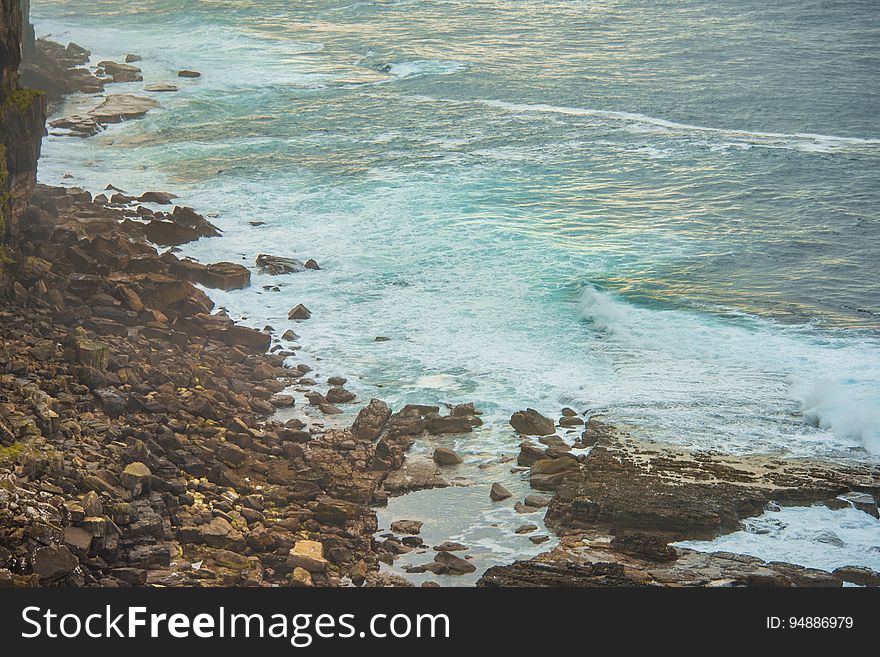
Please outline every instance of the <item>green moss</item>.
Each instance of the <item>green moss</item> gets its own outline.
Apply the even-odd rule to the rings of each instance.
[[[0,465],[10,465],[15,462],[15,460],[25,452],[26,446],[23,442],[17,442],[7,447],[0,446]]]
[[[16,89],[7,99],[0,110],[0,114],[5,113],[10,107],[15,106],[22,112],[28,111],[32,106],[35,99],[45,96],[45,92],[32,89]]]

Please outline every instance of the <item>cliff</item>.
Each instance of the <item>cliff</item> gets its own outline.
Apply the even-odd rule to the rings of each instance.
[[[0,241],[4,241],[10,232],[16,230],[19,219],[26,207],[35,184],[37,167],[45,121],[46,107],[43,92],[19,88],[19,66],[21,62],[23,28],[22,7],[28,8],[30,2],[18,0],[0,0]],[[27,33],[32,36],[32,28],[28,27]]]

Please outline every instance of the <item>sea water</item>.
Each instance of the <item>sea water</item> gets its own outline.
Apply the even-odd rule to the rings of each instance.
[[[562,1],[172,1],[33,0],[32,11],[38,34],[87,46],[97,60],[139,53],[146,83],[174,82],[180,92],[154,95],[162,108],[88,139],[54,136],[45,139],[39,179],[99,191],[109,183],[133,193],[149,189],[172,190],[222,228],[225,235],[183,247],[184,254],[206,261],[230,260],[251,266],[258,253],[317,259],[323,270],[275,278],[255,273],[249,290],[210,293],[235,319],[284,331],[290,307],[304,302],[314,317],[295,326],[308,360],[326,375],[344,374],[360,398],[381,397],[393,405],[472,401],[485,412],[486,429],[454,443],[464,454],[515,453],[517,441],[505,420],[528,405],[554,417],[563,405],[616,423],[643,437],[706,450],[880,462],[880,15],[874,2]],[[856,524],[825,508],[804,511],[843,540],[842,559],[815,559],[787,533],[751,526],[728,540],[762,541],[768,556],[830,567],[841,561],[876,565],[880,524],[865,514]],[[112,93],[142,93],[143,82],[108,86]],[[200,70],[198,80],[177,79],[181,67]],[[72,98],[64,113],[95,102]]]

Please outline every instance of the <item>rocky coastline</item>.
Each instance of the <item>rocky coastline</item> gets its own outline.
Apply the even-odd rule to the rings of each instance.
[[[351,427],[334,421],[340,406],[359,403],[340,376],[323,379],[297,359],[297,337],[290,327],[249,328],[233,322],[202,288],[235,289],[250,284],[250,270],[237,263],[200,263],[177,255],[176,248],[198,239],[220,239],[220,231],[197,211],[174,203],[174,194],[147,190],[136,194],[110,187],[101,193],[35,184],[46,106],[72,93],[101,94],[108,84],[141,80],[135,53],[89,67],[90,53],[81,46],[34,39],[16,0],[1,0],[4,20],[2,117],[4,215],[0,256],[0,584],[25,586],[410,586],[383,566],[414,550],[427,560],[406,572],[456,576],[475,571],[465,545],[448,542],[429,547],[419,536],[421,521],[400,519],[380,538],[375,508],[393,495],[448,485],[463,459],[442,446],[426,457],[407,453],[420,436],[470,433],[481,428],[480,411],[471,404],[393,408],[376,398],[363,405]],[[778,504],[852,506],[877,517],[880,472],[876,466],[699,454],[638,440],[596,419],[564,408],[556,421],[532,409],[514,412],[509,425],[524,440],[510,466],[538,492],[519,501],[497,481],[490,490],[490,501],[527,513],[546,508],[545,523],[561,538],[558,546],[538,557],[488,569],[477,586],[880,586],[880,573],[855,567],[826,572],[725,553],[705,554],[672,546],[678,540],[713,537],[736,530],[740,522]],[[112,94],[98,98],[89,113],[54,119],[48,124],[55,133],[88,138],[110,123],[138,118],[159,104],[150,97]],[[253,266],[277,275],[320,269],[319,263],[263,254]],[[144,85],[150,95],[173,92],[177,86],[164,82]],[[310,310],[296,305],[288,315],[291,323],[308,320]],[[27,54],[20,81],[41,91],[19,89],[19,48]],[[198,78],[198,71],[180,70],[181,80]],[[321,415],[302,413],[306,404]],[[549,537],[533,535],[535,545]]]

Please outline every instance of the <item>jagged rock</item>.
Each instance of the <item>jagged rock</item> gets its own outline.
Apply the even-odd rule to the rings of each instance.
[[[530,533],[538,529],[537,525],[529,523],[528,524],[524,524],[517,528],[515,531],[516,534],[525,534]]]
[[[357,416],[351,427],[352,436],[358,440],[371,442],[377,439],[381,434],[391,416],[391,410],[384,401],[376,399],[372,399],[369,404],[360,411]]]
[[[115,418],[124,414],[126,409],[126,401],[118,392],[111,388],[95,389],[94,394],[104,412],[108,417]]]
[[[518,411],[514,413],[510,420],[511,426],[519,433],[525,435],[549,435],[555,433],[555,426],[552,420],[542,415],[533,409],[530,408],[525,411]]]

